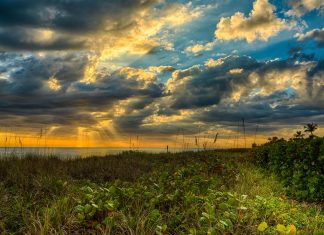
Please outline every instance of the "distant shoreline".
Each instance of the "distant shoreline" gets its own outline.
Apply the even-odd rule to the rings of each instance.
[[[17,156],[18,157],[32,156],[34,155],[40,157],[66,157],[70,158],[79,157],[91,157],[95,156],[100,157],[112,155],[122,154],[124,152],[140,152],[153,154],[166,153],[196,152],[208,151],[217,152],[244,152],[250,150],[247,148],[228,148],[208,149],[204,149],[192,148],[188,149],[178,148],[169,148],[168,150],[165,148],[143,148],[135,149],[123,148],[91,147],[87,148],[83,147],[82,148],[76,147],[39,147],[24,147],[20,148],[16,147],[0,147],[0,158],[11,157]]]

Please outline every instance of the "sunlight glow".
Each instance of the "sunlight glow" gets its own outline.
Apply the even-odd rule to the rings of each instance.
[[[61,85],[59,80],[58,80],[54,75],[50,77],[47,83],[48,83],[49,88],[52,90],[56,91],[60,90],[62,86]]]

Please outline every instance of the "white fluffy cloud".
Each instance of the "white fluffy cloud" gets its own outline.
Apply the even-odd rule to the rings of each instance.
[[[236,12],[233,16],[229,17],[222,17],[217,25],[215,36],[217,39],[228,40],[240,39],[243,40],[245,39],[249,44],[256,40],[260,40],[267,41],[271,37],[277,35],[279,32],[287,27],[286,21],[277,17],[274,12],[276,8],[266,0],[256,0],[253,5],[253,9],[250,13],[246,18],[242,12]]]

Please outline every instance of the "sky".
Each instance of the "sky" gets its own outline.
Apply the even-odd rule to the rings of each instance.
[[[0,146],[50,146],[73,147],[107,146],[112,147],[201,147],[244,147],[254,143],[264,143],[270,136],[290,137],[307,123],[312,122],[324,127],[324,0],[191,0],[109,0],[0,0]],[[324,128],[319,128],[316,134],[324,134]]]

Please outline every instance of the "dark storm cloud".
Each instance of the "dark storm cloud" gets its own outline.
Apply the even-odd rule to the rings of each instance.
[[[122,133],[142,134],[155,135],[162,135],[185,134],[194,134],[200,131],[206,130],[208,126],[201,126],[200,124],[194,123],[196,120],[190,118],[186,118],[182,120],[174,121],[166,123],[161,123],[157,122],[153,123],[145,119],[152,117],[152,115],[158,114],[156,108],[152,105],[147,105],[145,108],[138,110],[127,109],[126,113],[118,117],[114,118],[114,127]],[[160,102],[159,98],[157,101],[155,102]]]
[[[31,0],[27,1],[21,0],[4,0],[0,2],[0,48],[4,50],[55,50],[78,49],[86,47],[85,41],[75,39],[76,36],[90,36],[99,31],[114,32],[115,34],[119,32],[128,31],[134,23],[134,19],[140,10],[148,8],[157,3],[157,0],[113,0],[109,1],[97,0],[90,1],[86,0]],[[54,33],[54,40],[42,42],[37,36],[33,35],[33,30],[43,30],[41,29],[50,30]]]
[[[98,0],[94,0],[90,1],[86,0],[31,0],[27,1],[23,0],[4,0],[0,2],[0,25],[7,27],[17,26],[34,27],[45,27],[67,31],[93,31],[100,28],[107,18],[117,20],[117,22],[111,22],[116,26],[112,29],[117,29],[121,27],[120,21],[126,20],[121,16],[128,16],[128,19],[131,19],[132,15],[137,13],[137,10],[144,9],[156,3],[156,0],[112,0],[108,1]]]
[[[273,108],[269,104],[263,103],[258,104],[256,103],[244,104],[240,103],[235,105],[230,106],[224,106],[211,109],[208,111],[197,114],[193,117],[203,122],[216,123],[236,123],[243,118],[249,122],[256,123],[273,123],[278,122],[289,125],[294,123],[307,122],[306,118],[315,117],[320,115],[324,115],[324,110],[319,107],[315,107],[299,105],[294,106],[284,105],[278,106]]]
[[[167,123],[159,124],[145,125],[141,127],[141,133],[149,134],[152,133],[156,135],[177,135],[181,136],[182,135],[191,135],[196,134],[200,132],[207,131],[209,127],[208,125],[203,125],[191,122],[194,120],[187,120],[185,121],[178,121]]]
[[[250,123],[247,127],[247,133],[254,133],[256,122],[265,125],[259,131],[277,130],[286,125],[304,123],[311,120],[315,120],[324,115],[323,103],[323,88],[316,79],[322,79],[324,70],[322,66],[323,61],[313,62],[307,61],[315,64],[309,65],[299,62],[293,58],[287,60],[259,62],[252,58],[235,56],[225,58],[213,67],[194,66],[188,69],[175,71],[167,86],[169,90],[163,98],[155,100],[156,109],[150,106],[151,102],[140,102],[142,110],[134,112],[134,106],[130,105],[131,109],[122,116],[116,119],[115,123],[118,130],[135,133],[176,134],[180,128],[187,134],[196,134],[200,131],[205,130],[217,124],[236,131],[237,125],[243,118]],[[190,114],[184,115],[182,119],[165,123],[152,123],[143,121],[152,116],[165,116],[180,115],[180,110],[190,110]],[[259,90],[265,88],[268,94],[250,95],[253,89]],[[232,95],[237,91],[241,92],[241,100],[237,101],[233,100]],[[292,87],[288,84],[301,76],[306,76]],[[285,85],[281,87],[280,83],[276,86],[276,82],[284,78]],[[250,79],[253,74],[257,75],[257,80]],[[302,86],[305,81],[306,85]]]
[[[0,30],[0,48],[3,50],[26,50],[30,51],[47,50],[71,50],[83,48],[85,46],[85,42],[68,37],[64,36],[57,37],[49,41],[39,41],[34,37],[32,33],[25,29],[17,28],[9,28],[11,29]]]
[[[324,95],[323,76],[324,72],[323,61],[315,61],[307,60],[304,56],[300,62],[300,57],[293,57],[286,60],[279,60],[259,62],[249,57],[240,57],[236,56],[224,58],[216,63],[213,67],[194,66],[188,69],[181,70],[174,72],[173,76],[168,85],[170,90],[169,103],[160,104],[158,114],[167,116],[174,114],[180,110],[190,110],[194,112],[183,119],[182,122],[195,123],[199,122],[205,125],[224,124],[222,125],[236,127],[238,122],[243,118],[248,121],[254,123],[260,122],[269,124],[274,123],[281,123],[285,125],[307,122],[307,120],[318,120],[319,117],[324,115],[323,103],[324,99]],[[240,92],[240,100],[234,100],[233,96],[236,92]],[[263,90],[266,94],[261,95],[253,92],[259,92]],[[280,125],[276,125],[269,129],[278,129]],[[155,128],[163,128],[156,125]]]
[[[212,67],[202,68],[195,66],[189,69],[175,72],[172,81],[176,87],[171,90],[172,96],[172,108],[177,109],[189,109],[193,108],[206,107],[214,104],[218,104],[223,98],[232,93],[234,83],[236,85],[245,83],[249,74],[260,66],[257,61],[249,57],[233,57],[226,57],[222,63],[222,64]],[[241,74],[232,74],[228,72],[233,69],[243,69]],[[186,81],[180,81],[184,79]]]
[[[87,84],[80,82],[83,75],[84,68],[87,63],[87,57],[78,55],[68,54],[64,56],[55,57],[51,56],[43,57],[17,55],[9,64],[5,64],[6,59],[0,60],[0,65],[6,66],[6,75],[10,79],[0,79],[0,112],[1,116],[10,115],[18,118],[23,123],[29,124],[36,123],[50,125],[91,125],[97,121],[91,114],[91,112],[107,112],[116,102],[130,98],[138,98],[137,102],[130,105],[129,109],[139,109],[150,103],[154,99],[163,95],[163,85],[152,81],[145,81],[136,76],[129,78],[127,73],[122,70],[118,70],[110,74],[98,78],[95,84]],[[53,76],[60,82],[61,87],[58,91],[52,90],[48,86],[48,81]]]
[[[0,53],[0,76],[8,78],[0,80],[0,126],[29,126],[46,125],[95,127],[100,121],[111,120],[114,128],[122,133],[153,134],[177,134],[180,128],[187,134],[193,134],[217,124],[228,126],[235,129],[237,122],[243,118],[248,122],[253,123],[261,122],[274,125],[276,129],[279,123],[285,124],[302,123],[306,120],[321,120],[317,118],[324,115],[323,102],[324,98],[323,79],[324,68],[323,61],[299,61],[294,57],[288,60],[270,61],[261,62],[249,57],[230,56],[222,59],[212,66],[196,66],[186,69],[174,71],[167,85],[160,84],[157,77],[145,77],[145,70],[133,68],[122,68],[112,72],[101,72],[94,83],[88,84],[81,82],[88,59],[86,55],[70,53],[54,56],[37,56],[29,54]],[[162,117],[172,117],[174,114],[183,117],[166,123],[160,123],[152,120]],[[56,78],[61,86],[59,90],[51,90],[48,86],[48,82],[51,77]],[[234,100],[233,96],[236,92],[240,92],[240,100]],[[118,114],[115,108],[118,104],[124,113]],[[264,89],[266,93],[252,94],[254,90],[258,91]],[[281,87],[280,80],[289,82]],[[102,113],[98,117],[92,114],[97,112]],[[294,82],[290,88],[289,81]],[[188,110],[187,114],[181,113]]]
[[[235,56],[231,57],[227,57],[218,62],[221,64],[211,67],[206,67],[200,68],[196,66],[183,70],[175,72],[171,81],[171,107],[175,109],[186,109],[206,107],[219,104],[224,99],[231,97],[235,91],[239,91],[244,98],[254,88],[274,90],[273,84],[276,84],[277,80],[283,79],[288,89],[290,83],[294,83],[294,79],[299,77],[293,78],[288,77],[290,72],[292,75],[297,72],[305,70],[305,80],[309,96],[315,92],[317,97],[322,97],[321,89],[315,90],[312,84],[315,84],[314,77],[322,78],[322,74],[324,70],[322,60],[318,61],[313,67],[305,68],[305,63],[300,63],[294,59],[269,61],[265,62],[259,62],[252,58],[248,57],[240,57]],[[278,96],[282,99],[281,95],[287,93],[277,92],[266,98],[269,103],[269,99]],[[251,75],[256,73],[257,79],[252,82]],[[278,77],[274,77],[271,73],[276,73]],[[322,85],[316,85],[318,89]]]
[[[120,116],[114,120],[114,125],[116,129],[122,132],[130,133],[134,133],[138,132],[142,133],[141,129],[141,125],[143,124],[144,119],[152,115],[154,111],[154,109],[150,107],[147,107],[147,108],[140,110],[136,112],[128,112],[124,115]]]
[[[130,102],[130,103],[127,107],[127,109],[134,110],[138,110],[143,109],[154,101],[154,99],[152,98],[149,98],[145,99],[140,99]]]
[[[8,94],[14,97],[16,95],[21,96],[29,94],[34,95],[43,92],[45,96],[46,91],[42,90],[44,83],[47,82],[50,77],[55,75],[62,84],[64,90],[74,82],[80,80],[83,75],[83,71],[88,61],[87,57],[85,55],[65,54],[54,56],[45,56],[43,57],[27,54],[0,53],[0,68],[3,68],[3,73],[6,73],[10,79],[2,81],[3,84],[0,88],[0,95]]]

